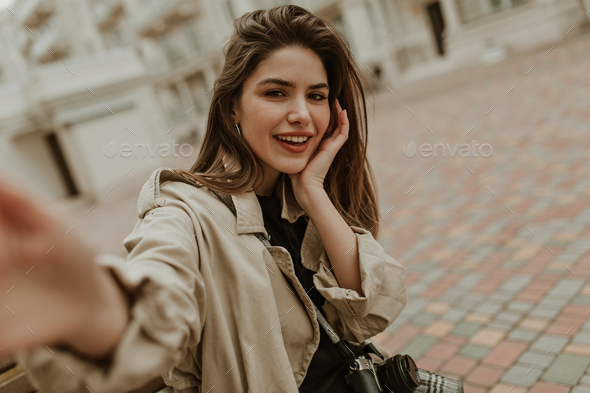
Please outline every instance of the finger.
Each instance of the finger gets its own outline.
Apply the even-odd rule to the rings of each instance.
[[[17,189],[0,180],[0,220],[4,219],[12,225],[15,225],[22,229],[33,230],[41,228],[47,223],[51,222],[57,224],[61,223],[58,216],[43,206],[37,201],[24,192]]]
[[[34,222],[34,217],[40,215],[39,209],[32,200],[25,196],[23,192],[19,191],[12,187],[10,187],[5,183],[0,181],[0,219],[3,219],[14,224],[29,225]]]
[[[343,119],[343,124],[342,126],[343,130],[343,134],[347,136],[348,138],[349,132],[349,122],[347,110],[346,109],[342,112],[344,112]]]

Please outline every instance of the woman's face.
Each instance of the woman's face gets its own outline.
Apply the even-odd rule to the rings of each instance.
[[[330,110],[328,100],[329,89],[326,71],[318,55],[310,49],[288,47],[276,51],[259,65],[258,69],[244,82],[240,106],[232,108],[232,118],[239,126],[243,137],[253,152],[263,163],[265,182],[277,179],[280,172],[291,174],[300,172],[304,169],[320,142],[330,123]],[[279,140],[277,136],[294,134],[309,136],[302,146],[294,146]]]

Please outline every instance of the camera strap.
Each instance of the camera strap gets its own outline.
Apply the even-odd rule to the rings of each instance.
[[[340,338],[310,297],[310,300],[314,307],[317,318],[319,323],[326,332],[330,339],[334,344],[342,358],[345,364],[352,368],[355,368],[355,354],[347,345],[345,341]],[[237,216],[235,206],[231,196],[211,190],[233,213],[233,214]],[[258,232],[254,234],[267,248],[272,246],[269,241],[262,233]]]

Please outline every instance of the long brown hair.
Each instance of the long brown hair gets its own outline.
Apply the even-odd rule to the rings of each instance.
[[[250,191],[263,174],[261,163],[237,132],[231,116],[232,102],[240,102],[244,81],[255,72],[256,68],[276,50],[294,46],[313,50],[322,61],[328,77],[329,91],[328,101],[331,109],[330,129],[326,130],[326,136],[331,135],[338,123],[337,113],[334,103],[337,97],[342,108],[347,110],[350,126],[348,139],[337,153],[324,180],[324,187],[331,201],[348,224],[370,230],[376,239],[379,231],[379,212],[375,178],[367,158],[367,112],[363,84],[367,83],[349,49],[350,45],[346,37],[328,21],[298,6],[286,5],[247,13],[233,21],[235,31],[224,48],[225,63],[214,83],[213,94],[203,144],[196,162],[189,171],[176,170],[212,190],[227,194],[239,194]]]

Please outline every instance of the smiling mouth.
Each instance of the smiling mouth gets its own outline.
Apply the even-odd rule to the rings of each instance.
[[[282,139],[279,138],[275,136],[275,138],[282,142],[284,142],[288,144],[296,146],[300,146],[306,144],[311,138],[312,137],[308,137],[306,141],[302,142],[295,142]]]

